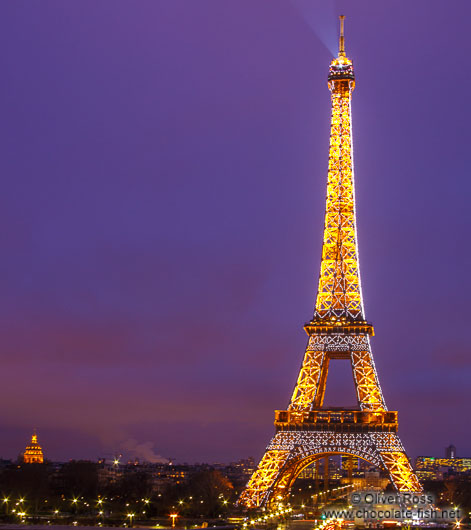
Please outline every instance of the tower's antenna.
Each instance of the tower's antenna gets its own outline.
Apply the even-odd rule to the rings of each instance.
[[[339,17],[340,21],[340,28],[339,49],[339,56],[345,56],[345,51],[344,30],[344,21],[345,17],[344,15],[340,15]]]

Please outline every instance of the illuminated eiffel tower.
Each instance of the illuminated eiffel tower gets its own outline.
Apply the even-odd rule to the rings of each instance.
[[[320,459],[336,454],[358,457],[386,470],[398,492],[421,492],[422,488],[410,464],[398,435],[397,412],[387,410],[379,383],[371,351],[369,337],[374,334],[372,325],[365,320],[361,288],[356,229],[351,120],[351,96],[356,82],[352,62],[344,52],[344,16],[340,16],[340,40],[338,57],[331,61],[328,80],[332,104],[331,127],[324,237],[316,306],[313,319],[304,326],[309,337],[302,366],[288,409],[275,411],[276,432],[257,468],[237,502],[248,508],[260,507],[286,499],[294,482],[302,470]],[[330,359],[347,359],[351,363],[358,404],[356,409],[325,410],[323,403]]]

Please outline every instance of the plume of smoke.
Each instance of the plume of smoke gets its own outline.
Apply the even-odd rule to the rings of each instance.
[[[129,439],[121,444],[123,450],[129,453],[131,457],[136,458],[140,460],[152,463],[168,463],[169,459],[165,458],[158,454],[154,450],[154,443],[150,441],[140,443],[134,439]]]
[[[338,45],[338,19],[335,14],[334,9],[334,2],[326,0],[290,0],[303,17],[305,21],[322,43],[329,51],[333,57],[337,57]]]

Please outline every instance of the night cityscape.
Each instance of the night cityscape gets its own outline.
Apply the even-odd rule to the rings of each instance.
[[[470,5],[463,0],[381,4],[359,0],[165,1],[83,0],[7,1],[0,5],[2,88],[3,251],[2,380],[0,387],[0,528],[16,530],[24,526],[122,527],[239,530],[344,530],[358,528],[471,528],[470,356],[467,334],[469,192],[467,157],[471,138],[465,94],[471,84],[468,70]]]
[[[155,463],[136,460],[123,462],[122,455],[90,461],[50,462],[44,452],[37,435],[33,434],[32,439],[16,460],[0,460],[0,480],[2,509],[0,519],[4,523],[110,526],[169,526],[173,515],[177,521],[184,520],[187,527],[201,527],[202,521],[210,521],[212,526],[232,523],[235,527],[245,520],[243,511],[234,509],[234,504],[256,467],[255,459],[251,458],[227,464],[218,463],[208,464],[178,464],[170,461]],[[352,485],[359,490],[374,489],[380,491],[390,491],[389,478],[383,471],[358,458],[351,462],[345,457],[329,457],[328,477],[326,482],[323,467],[310,466],[301,472],[291,493],[290,503],[300,521],[320,517],[320,506],[325,502],[337,502],[336,492],[342,494]],[[414,468],[419,478],[436,497],[438,504],[459,504],[466,515],[471,509],[471,459],[458,456],[454,445],[444,448],[443,455],[416,457]],[[286,522],[285,516],[278,516],[275,523]]]

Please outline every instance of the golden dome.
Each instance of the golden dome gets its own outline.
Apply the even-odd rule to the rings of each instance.
[[[24,463],[28,464],[33,463],[38,463],[42,464],[44,462],[44,458],[42,449],[38,442],[37,435],[35,431],[32,436],[30,444],[26,448],[24,453],[23,458]]]

